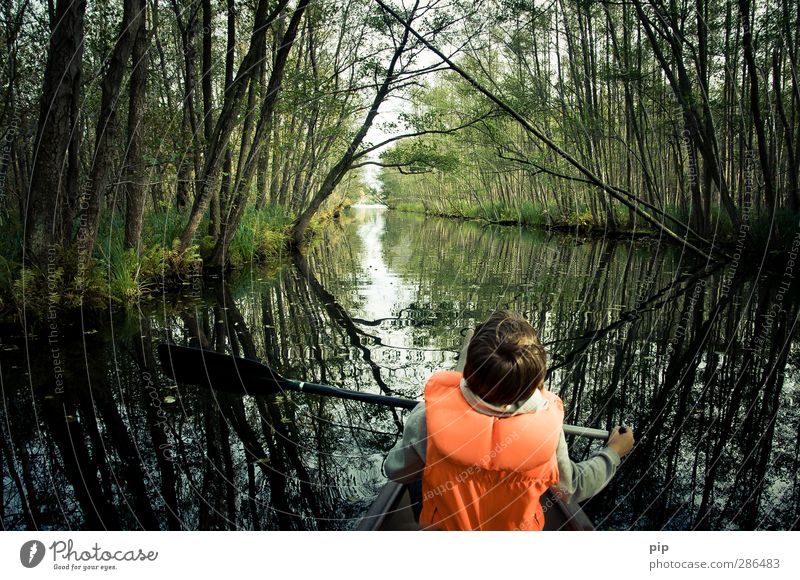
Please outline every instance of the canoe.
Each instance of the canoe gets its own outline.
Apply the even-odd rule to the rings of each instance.
[[[407,486],[389,480],[383,487],[365,515],[358,522],[355,529],[361,531],[414,531],[420,529],[415,519]],[[591,531],[595,529],[590,519],[577,504],[566,502],[558,488],[550,488],[542,495],[541,500],[545,516],[545,531]]]

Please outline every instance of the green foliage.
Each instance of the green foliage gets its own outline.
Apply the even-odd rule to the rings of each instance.
[[[366,191],[362,196],[362,200],[367,203],[380,204],[385,204],[386,200],[384,192],[380,189],[376,188],[372,186],[367,186]],[[350,204],[344,204],[347,205],[352,205]]]
[[[60,247],[53,247],[47,254],[44,265],[30,265],[21,269],[16,273],[11,291],[12,298],[18,308],[22,308],[33,317],[52,317],[58,312],[81,308],[89,310],[102,308],[107,301],[108,294],[98,262],[92,262],[84,269],[80,269],[75,254]]]
[[[185,251],[180,251],[179,244],[176,240],[170,247],[157,245],[144,252],[138,264],[139,276],[143,288],[151,289],[157,286],[161,290],[177,289],[189,281],[191,277],[202,271],[202,263],[197,246],[191,246]]]
[[[179,238],[186,223],[188,213],[184,211],[179,211],[172,208],[159,208],[159,209],[145,213],[142,226],[142,235],[143,245],[150,246],[157,244],[166,246],[171,245],[174,241]]]
[[[15,303],[29,313],[42,318],[61,312],[81,308],[86,311],[108,307],[109,301],[116,304],[125,305],[144,299],[154,292],[179,288],[195,272],[199,271],[200,261],[195,246],[182,253],[175,242],[172,247],[153,246],[138,257],[133,249],[124,249],[119,239],[112,239],[106,247],[99,249],[100,257],[92,261],[80,276],[77,262],[72,253],[59,249],[49,255],[45,266],[31,266],[19,271],[13,283],[12,294]]]
[[[776,209],[774,219],[770,219],[769,212],[763,209],[752,212],[750,223],[750,234],[755,247],[767,247],[768,241],[773,251],[788,252],[792,248],[793,239],[800,231],[798,227],[798,215],[786,209]]]
[[[588,210],[577,211],[558,216],[556,208],[543,206],[530,201],[524,201],[514,207],[503,202],[490,202],[482,204],[461,200],[449,204],[444,207],[427,207],[419,202],[399,202],[389,207],[395,210],[413,213],[425,213],[437,216],[479,220],[497,223],[514,223],[534,227],[546,227],[551,225],[568,226],[590,226],[592,221],[591,214]]]
[[[158,293],[179,291],[187,286],[192,278],[201,274],[203,265],[201,255],[207,255],[214,246],[214,239],[208,235],[185,251],[181,251],[179,238],[186,215],[168,209],[144,214],[141,255],[137,256],[133,248],[124,248],[123,223],[104,220],[100,228],[101,235],[92,261],[85,270],[79,270],[75,252],[70,249],[55,248],[46,255],[44,265],[23,267],[10,257],[0,256],[0,312],[7,314],[23,307],[30,317],[44,319],[48,316],[79,308],[87,310],[108,308],[109,303],[124,306],[149,298]],[[239,267],[249,263],[278,258],[285,249],[293,216],[283,208],[271,206],[259,211],[254,208],[247,208],[241,225],[230,245],[230,266]],[[314,227],[320,228],[322,221],[331,219],[332,209],[314,219]],[[8,231],[3,239],[4,244],[16,237],[14,231]]]
[[[231,267],[240,267],[248,263],[261,262],[279,257],[282,253],[286,246],[292,217],[290,213],[278,206],[269,206],[260,211],[249,207],[245,212],[240,225],[230,244],[228,252],[228,260]]]
[[[524,201],[518,206],[519,218],[519,222],[524,225],[537,226],[546,226],[548,223],[548,217],[549,213],[548,208],[537,205],[529,201]]]
[[[455,170],[460,164],[458,157],[451,151],[443,150],[441,146],[432,140],[414,139],[401,143],[381,154],[381,161],[386,164],[402,166],[412,173],[421,173],[436,170],[447,172]]]
[[[401,202],[396,204],[388,206],[392,209],[403,212],[414,213],[426,213],[426,209],[424,205],[420,202]]]
[[[107,272],[108,290],[109,296],[124,302],[134,301],[139,299],[148,292],[148,287],[141,279],[138,257],[133,249],[124,250],[121,243],[113,243],[110,255],[105,257],[103,264]]]
[[[179,236],[186,216],[171,209],[162,209],[144,214],[141,241],[141,255],[137,255],[134,248],[124,248],[124,228],[122,223],[105,222],[100,229],[107,234],[96,246],[93,267],[103,274],[99,286],[109,301],[125,305],[147,298],[153,293],[180,289],[193,274],[202,270],[198,246],[192,246],[183,253],[179,248]]]
[[[591,213],[587,208],[582,210],[577,210],[561,215],[559,221],[559,225],[566,226],[571,226],[587,228],[597,225]]]

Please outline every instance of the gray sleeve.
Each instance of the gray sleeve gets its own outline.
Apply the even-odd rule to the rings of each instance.
[[[406,421],[402,438],[389,452],[384,463],[384,470],[388,478],[399,483],[409,483],[422,478],[425,462],[427,439],[427,430],[425,410],[425,406],[421,403],[414,408]]]
[[[569,459],[568,448],[563,430],[557,450],[557,457],[559,472],[559,482],[558,487],[570,497],[570,501],[581,502],[596,494],[606,486],[613,476],[620,462],[620,458],[617,453],[608,447],[604,447],[588,459],[577,463]]]

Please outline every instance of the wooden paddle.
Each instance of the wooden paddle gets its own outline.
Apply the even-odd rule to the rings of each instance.
[[[330,386],[285,378],[273,369],[256,360],[232,356],[198,348],[180,346],[172,344],[159,344],[158,355],[164,372],[177,382],[207,387],[226,392],[256,396],[277,394],[287,391],[294,391],[353,400],[386,406],[407,409],[412,409],[421,401],[397,397],[356,391]],[[608,431],[564,424],[563,428],[566,435],[573,435],[605,440],[610,436]]]

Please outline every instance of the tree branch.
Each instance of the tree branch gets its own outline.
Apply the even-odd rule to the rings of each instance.
[[[363,150],[354,155],[353,160],[358,159],[369,153],[378,149],[390,143],[398,140],[432,134],[450,134],[471,126],[489,117],[494,116],[494,112],[488,112],[468,122],[453,128],[438,130],[432,129],[397,135],[389,138],[377,144]]]
[[[491,92],[413,29],[410,23],[404,22],[398,14],[382,0],[375,0],[383,9],[398,21],[403,23],[409,33],[426,45],[431,51],[448,64],[451,69],[467,81],[476,90],[485,96],[513,118],[528,132],[536,137],[547,146],[581,173],[598,188],[633,211],[655,227],[665,235],[707,259],[712,259],[708,252],[696,246],[677,234],[639,207],[648,205],[635,196],[620,188],[609,185],[573,157],[501,99]],[[706,240],[701,240],[704,244],[709,245]]]

